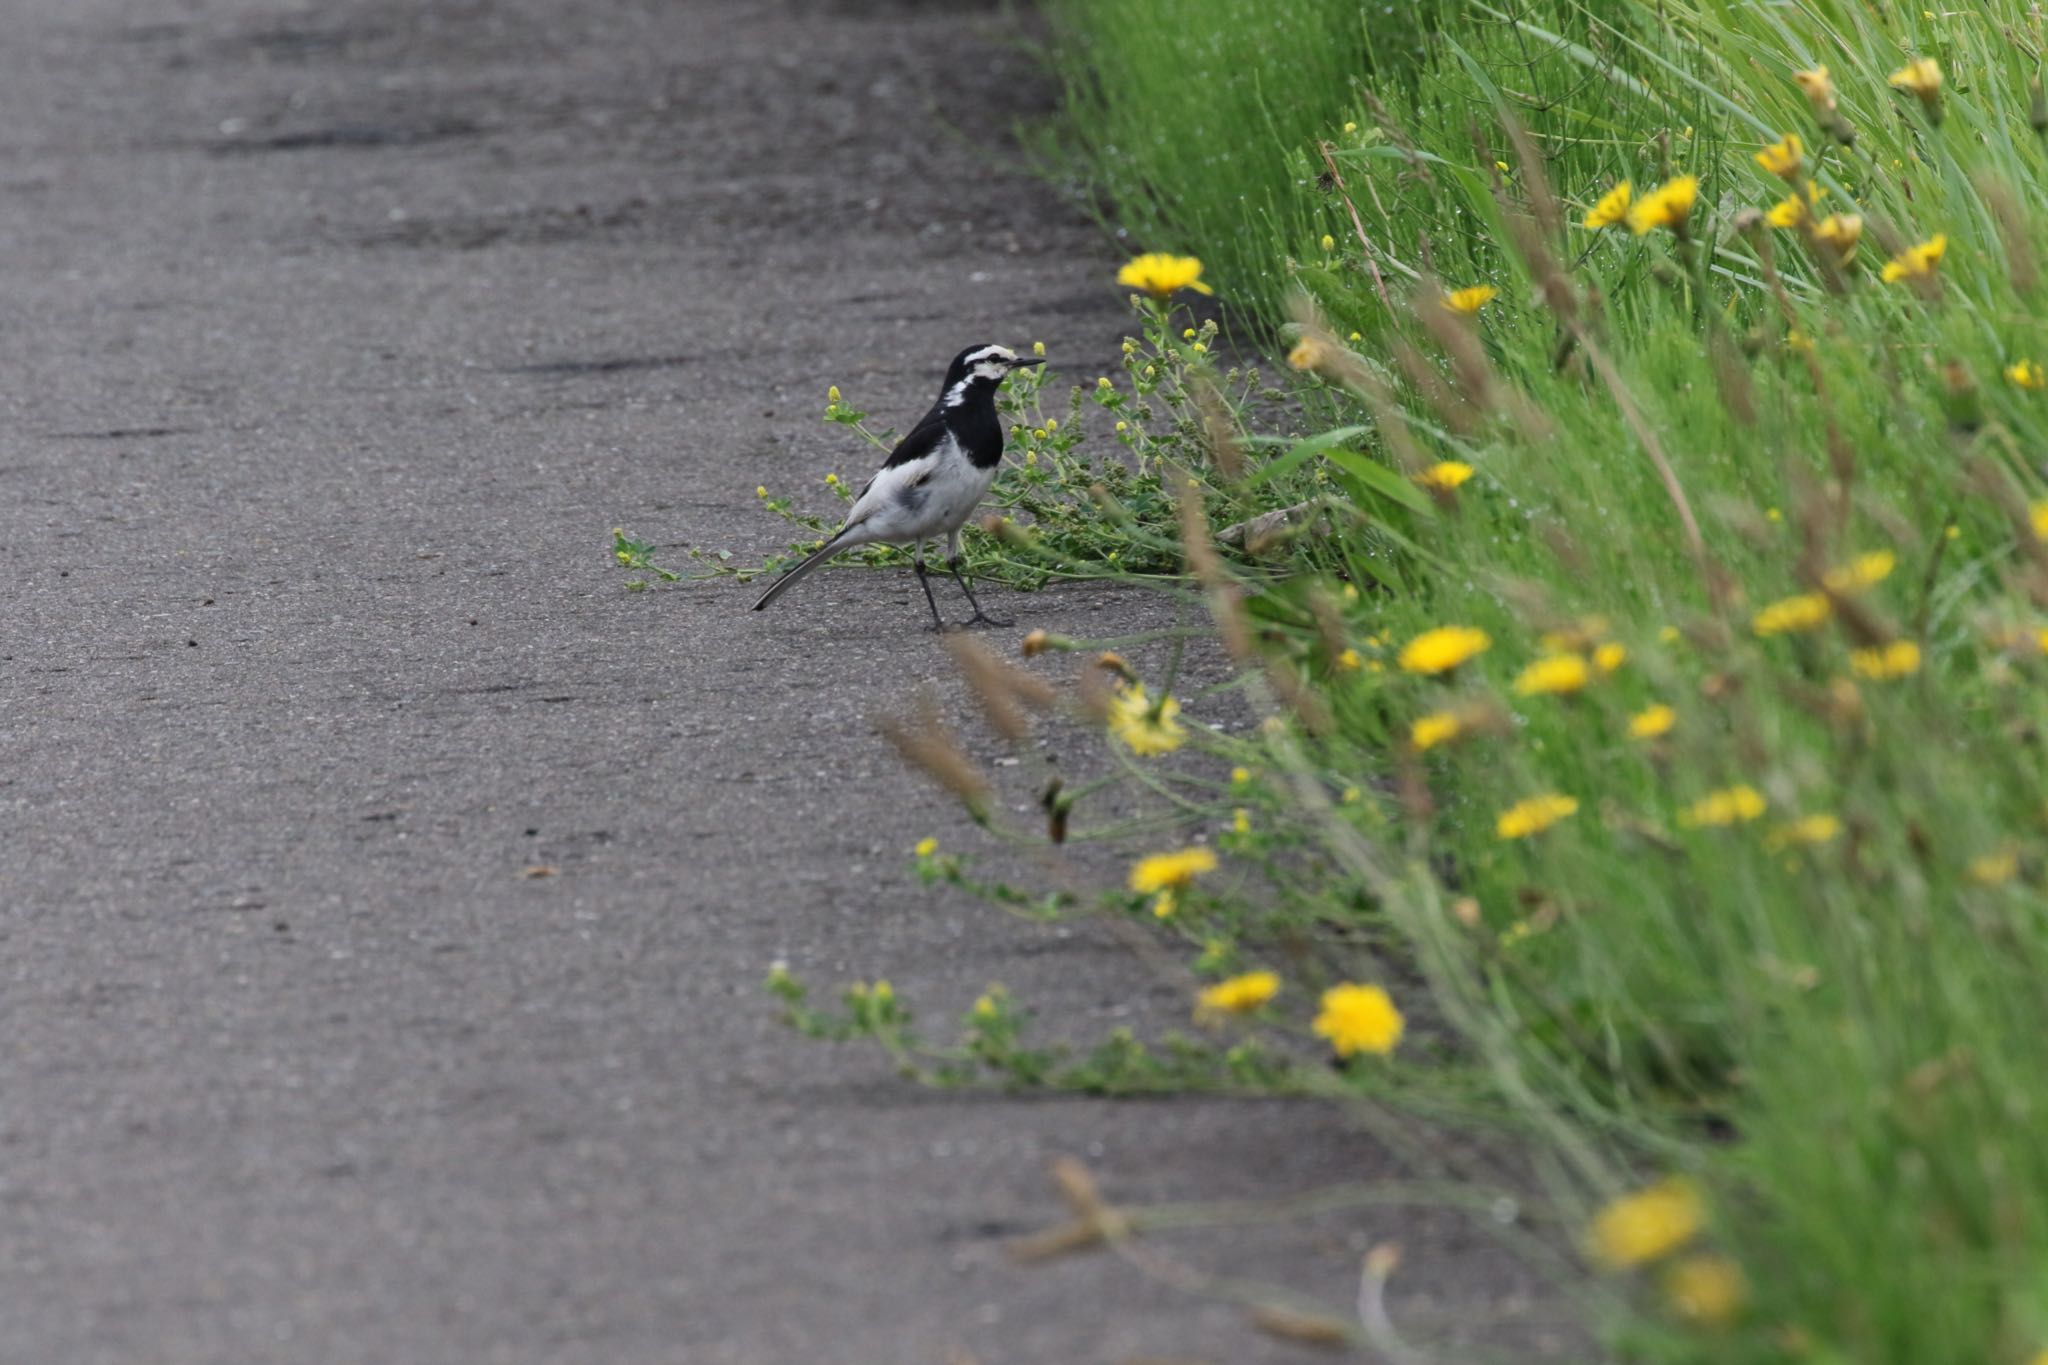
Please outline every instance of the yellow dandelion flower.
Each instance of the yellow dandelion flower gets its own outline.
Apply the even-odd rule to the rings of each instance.
[[[1249,812],[1246,808],[1238,807],[1233,810],[1232,830],[1239,835],[1247,834],[1251,831],[1252,825]]]
[[[1580,690],[1590,681],[1590,672],[1586,660],[1575,654],[1557,654],[1533,662],[1519,674],[1513,685],[1516,693],[1525,696],[1569,694]]]
[[[1597,646],[1593,652],[1593,662],[1598,671],[1603,675],[1611,674],[1620,668],[1627,659],[1628,652],[1625,646],[1614,642],[1608,642]]]
[[[1888,83],[1891,87],[1908,91],[1925,102],[1937,98],[1943,84],[1943,74],[1939,63],[1932,58],[1920,57],[1911,60],[1888,76]]]
[[[1320,240],[1321,249],[1326,253],[1332,252],[1335,248],[1336,244],[1335,238],[1329,234],[1324,234]]]
[[[1665,703],[1654,703],[1631,716],[1628,725],[1628,733],[1631,738],[1641,740],[1658,738],[1667,734],[1675,727],[1677,716],[1675,709]]]
[[[937,853],[939,844],[935,837],[928,836],[917,843],[914,849],[915,856],[921,859],[929,859]]]
[[[1233,767],[1230,775],[1233,785],[1245,785],[1251,781],[1252,775],[1248,769],[1241,766]]]
[[[2029,509],[2030,525],[2037,539],[2048,540],[2048,500],[2040,500],[2030,504]]]
[[[1444,626],[1427,631],[1410,640],[1401,650],[1397,658],[1398,667],[1408,672],[1429,675],[1441,674],[1454,668],[1489,649],[1491,638],[1482,630],[1464,626]]]
[[[1685,229],[1697,197],[1698,181],[1694,175],[1682,175],[1672,179],[1644,196],[1628,209],[1626,220],[1628,227],[1638,237],[1660,227],[1680,232]]]
[[[1354,648],[1346,648],[1335,657],[1335,666],[1341,671],[1357,671],[1363,667],[1363,661],[1358,651]]]
[[[1836,102],[1836,94],[1828,68],[1823,64],[1813,68],[1793,72],[1793,78],[1817,111],[1826,113],[1834,109]]]
[[[1198,258],[1161,253],[1147,253],[1134,258],[1120,269],[1117,278],[1119,284],[1144,291],[1159,299],[1163,299],[1182,289],[1192,289],[1204,295],[1213,293],[1212,289],[1201,282],[1202,264]]]
[[[1456,489],[1473,476],[1474,470],[1469,464],[1457,461],[1440,461],[1414,476],[1415,481],[1425,487],[1437,491],[1448,492]]]
[[[1382,1056],[1390,1054],[1400,1041],[1406,1025],[1402,1015],[1382,986],[1346,983],[1326,990],[1321,997],[1321,1009],[1311,1025],[1317,1034],[1329,1040],[1338,1056],[1347,1058],[1361,1052]]]
[[[1589,1249],[1596,1259],[1613,1268],[1628,1268],[1655,1261],[1684,1245],[1699,1233],[1705,1222],[1705,1208],[1695,1186],[1682,1178],[1670,1178],[1608,1204],[1596,1217],[1589,1231]]]
[[[1856,214],[1830,214],[1814,225],[1813,234],[1815,239],[1835,250],[1838,264],[1846,264],[1853,256],[1859,243],[1864,224],[1863,216]]]
[[[1881,550],[1865,553],[1846,563],[1829,569],[1823,574],[1823,581],[1832,592],[1845,595],[1876,584],[1888,577],[1896,566],[1896,557],[1890,550]]]
[[[1229,978],[1203,989],[1198,995],[1198,1014],[1248,1014],[1266,1004],[1279,991],[1280,981],[1276,973],[1261,970]]]
[[[1445,306],[1455,312],[1465,315],[1473,315],[1498,296],[1498,289],[1489,285],[1475,285],[1455,290],[1444,297]]]
[[[1219,864],[1215,851],[1203,846],[1192,846],[1170,853],[1150,855],[1139,860],[1132,866],[1128,879],[1129,890],[1141,894],[1185,888],[1197,877],[1216,870]]]
[[[1896,640],[1880,647],[1853,650],[1850,655],[1851,670],[1859,676],[1874,680],[1888,680],[1913,675],[1920,669],[1921,651],[1918,645],[1910,640]]]
[[[1746,784],[1738,784],[1709,793],[1679,814],[1679,824],[1687,828],[1723,827],[1755,820],[1768,808],[1767,798]]]
[[[1287,358],[1288,365],[1299,371],[1311,371],[1323,365],[1331,357],[1331,348],[1314,337],[1303,337],[1290,351]]]
[[[972,1007],[972,1015],[978,1020],[988,1021],[997,1017],[1001,1011],[1003,1002],[1007,995],[1006,988],[999,984],[990,986],[982,995],[977,998]]]
[[[1678,1317],[1708,1327],[1724,1327],[1734,1322],[1740,1315],[1747,1296],[1747,1286],[1740,1270],[1733,1261],[1723,1256],[1701,1254],[1686,1257],[1673,1264],[1662,1278],[1662,1288],[1667,1301]]]
[[[2017,876],[2019,867],[2017,851],[2007,848],[1994,853],[1981,856],[1972,860],[1966,869],[1970,880],[1984,886],[1997,886],[2010,882]]]
[[[1544,793],[1524,799],[1500,814],[1496,823],[1497,837],[1506,840],[1522,839],[1544,831],[1577,812],[1579,804],[1575,798],[1557,793]]]
[[[1804,198],[1796,195],[1776,202],[1766,213],[1766,219],[1772,227],[1780,229],[1793,229],[1808,219],[1808,204]]]
[[[1796,179],[1804,165],[1804,150],[1802,141],[1796,133],[1787,133],[1779,141],[1764,148],[1755,154],[1754,160],[1767,173],[1790,182]]]
[[[1881,279],[1888,284],[1902,280],[1925,278],[1932,274],[1945,253],[1947,242],[1946,234],[1938,233],[1927,240],[1911,247],[1888,261],[1881,271]]]
[[[1149,698],[1143,684],[1133,684],[1119,691],[1110,701],[1109,728],[1134,754],[1148,756],[1171,752],[1181,746],[1187,735],[1177,720],[1181,704],[1170,695],[1163,695],[1156,703]]]
[[[2006,367],[2003,372],[2007,380],[2019,388],[2036,391],[2048,387],[2048,372],[2038,363],[2030,359],[2022,359]]]
[[[1421,752],[1456,738],[1463,730],[1462,720],[1453,712],[1437,712],[1417,718],[1411,726],[1410,741],[1412,748]]]
[[[1827,843],[1839,836],[1842,828],[1841,821],[1834,814],[1816,813],[1777,825],[1765,839],[1766,850],[1777,852],[1796,846],[1812,846]]]
[[[1632,181],[1624,180],[1619,182],[1603,195],[1589,212],[1583,221],[1583,226],[1592,230],[1599,230],[1625,222],[1632,200]]]
[[[1820,594],[1802,594],[1769,604],[1754,615],[1752,625],[1755,634],[1762,637],[1813,630],[1826,622],[1832,610],[1827,598]]]

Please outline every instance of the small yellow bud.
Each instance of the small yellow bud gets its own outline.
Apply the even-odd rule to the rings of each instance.
[[[1115,425],[1115,431],[1122,433],[1128,430],[1128,422],[1120,420]]]
[[[1335,249],[1336,243],[1334,236],[1326,233],[1321,237],[1320,241],[1321,249],[1326,253],[1331,252]]]
[[[1358,126],[1355,122],[1347,121],[1343,126],[1343,131],[1347,134],[1353,134],[1357,132]]]
[[[1193,340],[1197,335],[1196,331],[1192,326],[1184,329],[1182,335],[1184,340]]]
[[[768,498],[768,491],[764,485],[757,485],[757,498],[764,499]]]
[[[1104,376],[1098,378],[1097,385],[1098,389],[1103,390],[1108,390],[1113,387],[1112,382],[1108,377]]]
[[[1045,344],[1041,341],[1035,341],[1032,347],[1034,356],[1043,357],[1046,353]]]
[[[828,388],[828,401],[834,404],[841,402],[841,392],[838,386],[834,385]]]

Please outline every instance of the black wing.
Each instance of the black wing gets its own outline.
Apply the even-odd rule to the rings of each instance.
[[[935,406],[898,442],[884,462],[883,469],[902,465],[932,454],[946,437],[946,427],[943,407]],[[874,481],[872,476],[856,496],[855,502],[867,493]]]

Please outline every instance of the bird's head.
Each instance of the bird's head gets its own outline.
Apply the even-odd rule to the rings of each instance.
[[[1040,357],[1021,357],[1012,349],[996,344],[986,344],[967,348],[953,360],[945,379],[943,400],[946,406],[957,406],[973,395],[990,393],[1012,370],[1044,364]]]

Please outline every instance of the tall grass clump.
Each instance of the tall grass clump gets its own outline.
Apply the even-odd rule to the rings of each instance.
[[[2016,2],[1947,8],[1827,1],[1462,4],[1429,34],[1403,21],[1401,71],[1375,67],[1376,6],[1106,0],[1055,7],[1090,75],[1073,106],[1113,204],[1141,243],[1202,253],[1231,301],[1279,331],[1323,441],[1249,442],[1249,469],[1196,468],[1183,553],[1272,719],[1254,741],[1200,740],[1249,774],[1223,802],[1299,835],[1321,878],[1309,919],[1338,957],[1360,928],[1393,934],[1503,1098],[1532,1121],[1601,1283],[1610,1342],[1632,1360],[2035,1361],[2048,1346],[2048,1148],[2031,1134],[2048,1101],[2048,770],[2048,329],[2040,276],[2048,229],[2043,15]],[[1291,572],[1207,545],[1209,512],[1312,468],[1326,484],[1327,532],[1291,538]],[[1258,914],[1181,900],[1172,922],[1196,943],[1226,930],[1257,957]],[[1311,1019],[1273,1007],[1255,1027],[1342,1042],[1344,1000]],[[1322,958],[1303,984],[1330,989],[1373,968]],[[1300,883],[1303,843],[1288,843],[1285,881]]]

